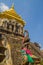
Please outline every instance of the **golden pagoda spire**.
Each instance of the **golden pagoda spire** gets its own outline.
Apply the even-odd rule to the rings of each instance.
[[[14,2],[11,7],[11,9],[14,9]]]
[[[14,8],[14,3],[13,3],[10,9],[6,11],[5,11],[2,13],[0,13],[0,18],[3,18],[14,19],[16,20],[23,25],[25,25],[25,23],[23,19],[22,20],[21,16],[19,16],[16,12]]]

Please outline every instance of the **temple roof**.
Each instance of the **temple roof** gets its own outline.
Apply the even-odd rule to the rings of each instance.
[[[0,18],[4,18],[13,19],[17,20],[17,22],[22,23],[20,24],[25,25],[25,23],[23,19],[21,18],[22,17],[18,15],[14,9],[13,5],[10,9],[0,13]]]

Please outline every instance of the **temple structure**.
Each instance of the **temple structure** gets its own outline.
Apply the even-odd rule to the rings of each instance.
[[[24,34],[24,32],[26,32],[24,29],[25,23],[23,19],[18,15],[14,9],[13,5],[10,9],[0,13],[0,65],[21,65],[23,60],[22,61],[22,57],[21,53],[17,52],[17,50],[21,50],[22,45],[27,46],[25,47],[29,46],[28,47],[31,51],[33,55],[32,58],[35,59],[35,63],[33,64],[38,64],[36,65],[40,64],[40,59],[42,59],[41,51],[40,50],[40,46],[36,43],[32,43],[30,40],[29,36],[27,34],[27,38],[26,36],[24,44],[22,44],[23,37],[25,37]],[[37,60],[37,61],[36,62],[36,60]],[[30,63],[30,65],[31,65],[31,64]]]

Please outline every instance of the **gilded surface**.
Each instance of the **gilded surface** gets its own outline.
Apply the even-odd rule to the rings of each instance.
[[[10,9],[4,12],[0,13],[0,18],[6,18],[11,19],[15,19],[20,23],[23,25],[25,25],[25,23],[23,19],[19,16],[13,8],[10,8]]]

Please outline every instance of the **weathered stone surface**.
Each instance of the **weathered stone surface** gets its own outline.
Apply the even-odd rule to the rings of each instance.
[[[22,47],[21,43],[16,43],[12,44],[11,42],[11,52],[13,63],[15,65],[21,65],[22,61],[22,57],[21,52],[18,52],[18,50],[21,50],[21,45]]]

